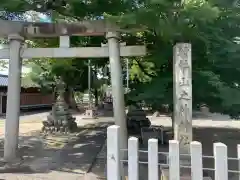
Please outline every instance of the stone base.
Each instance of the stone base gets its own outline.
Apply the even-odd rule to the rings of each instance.
[[[85,112],[85,117],[82,119],[96,119],[97,117],[97,115],[96,110],[92,109],[87,109]]]
[[[181,170],[180,176],[180,180],[189,180],[193,179],[191,177],[191,170],[189,169],[184,169],[186,170]],[[169,169],[165,167],[163,169],[161,166],[160,170],[161,168],[161,180],[169,180]],[[203,172],[203,180],[212,180],[212,178],[208,176],[208,175]]]
[[[168,141],[173,139],[173,131],[171,129],[167,129],[163,127],[159,126],[161,127],[152,127],[148,128],[147,126],[147,128],[145,127],[141,128],[141,135],[143,142],[143,144],[148,144],[148,140],[151,138],[155,138],[159,140],[159,143],[162,145],[167,144],[170,142]]]
[[[107,110],[113,110],[113,105],[109,103],[105,103],[103,106],[104,109]]]

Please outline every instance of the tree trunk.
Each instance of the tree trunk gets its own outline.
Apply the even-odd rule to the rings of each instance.
[[[57,99],[57,92],[55,87],[53,87],[52,90],[53,94],[52,92],[53,98],[53,103],[55,103]]]
[[[67,103],[70,108],[70,97],[69,99],[70,95],[70,92],[68,87],[67,87],[64,92],[64,99],[65,103]]]
[[[67,104],[68,104],[69,108],[76,110],[78,110],[77,104],[74,97],[74,92],[72,88],[71,87],[67,87],[65,92],[64,95],[64,99]]]
[[[74,91],[71,87],[70,92],[71,92],[70,95],[70,103],[72,108],[76,110],[79,110],[74,96]]]
[[[96,89],[94,89],[94,93],[95,101],[95,107],[97,107],[99,103],[98,102],[98,90]]]

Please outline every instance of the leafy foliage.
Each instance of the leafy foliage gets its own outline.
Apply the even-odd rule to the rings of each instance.
[[[163,104],[172,104],[173,77],[172,70],[173,46],[178,42],[190,42],[192,46],[193,78],[193,102],[195,107],[202,103],[208,104],[213,111],[229,112],[233,106],[240,104],[239,77],[239,61],[240,49],[235,40],[239,35],[239,30],[240,10],[233,6],[233,1],[207,0],[138,0],[101,0],[83,1],[69,0],[65,3],[59,0],[51,1],[44,5],[43,0],[41,6],[36,5],[41,2],[34,0],[30,1],[16,0],[2,0],[1,8],[3,12],[20,14],[28,10],[51,11],[55,20],[64,19],[73,21],[85,19],[92,19],[105,18],[117,22],[120,26],[132,28],[137,26],[143,29],[136,33],[126,34],[122,34],[122,40],[130,44],[147,44],[148,53],[146,57],[129,58],[130,64],[130,85],[131,91],[126,98],[136,102],[142,101],[157,109]],[[38,77],[39,84],[45,82],[51,82],[53,76],[59,75],[63,76],[67,84],[72,87],[77,87],[83,91],[87,86],[87,69],[86,60],[74,59],[69,60],[48,60],[43,62],[43,60],[34,60],[36,68],[33,73]],[[100,46],[100,43],[104,41],[104,37],[72,37],[71,41],[73,46]],[[41,40],[36,42],[37,46],[57,46],[56,40]],[[94,59],[92,61],[95,67],[100,69],[106,65],[107,59]],[[41,72],[37,72],[39,67],[41,67]],[[40,77],[43,77],[42,82]]]

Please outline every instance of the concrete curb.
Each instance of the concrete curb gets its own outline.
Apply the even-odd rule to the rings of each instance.
[[[89,173],[92,169],[98,158],[99,154],[101,154],[101,153],[103,150],[106,144],[106,139],[105,142],[101,145],[100,149],[96,154],[96,155],[93,160],[91,164],[86,172],[87,173]]]

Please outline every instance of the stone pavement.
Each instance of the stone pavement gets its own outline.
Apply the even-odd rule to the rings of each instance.
[[[26,166],[31,168],[20,172],[2,173],[0,171],[0,180],[53,180],[63,179],[76,180],[94,180],[98,178],[95,175],[87,174],[91,168],[95,160],[97,155],[100,151],[105,141],[106,137],[106,127],[109,125],[106,123],[95,123],[95,128],[86,128],[86,130],[79,134],[77,136],[73,141],[69,141],[64,147],[59,150],[53,150],[50,148],[45,148],[45,150],[40,152],[28,150],[39,144],[38,145],[37,149],[40,149],[40,145],[42,141],[35,137],[34,139],[35,145],[31,142],[27,141],[29,147],[25,144],[23,152],[23,156],[28,156],[28,160],[21,165]]]
[[[101,150],[97,156],[93,165],[89,173],[90,175],[95,176],[102,178],[106,178],[106,163],[107,151],[107,147],[106,140]]]

